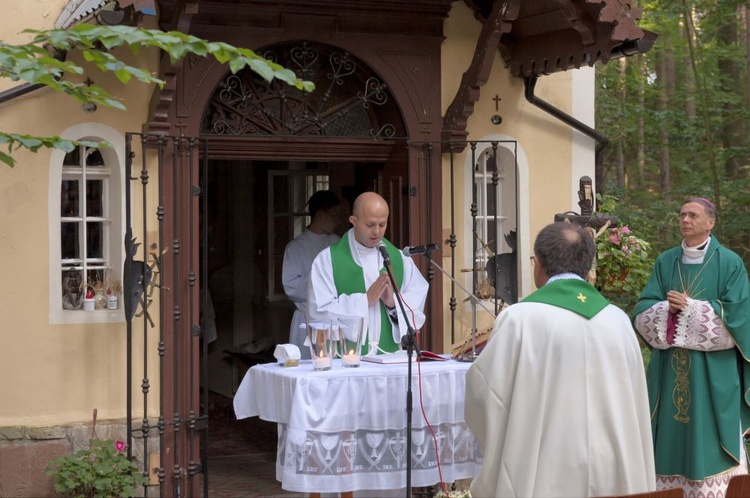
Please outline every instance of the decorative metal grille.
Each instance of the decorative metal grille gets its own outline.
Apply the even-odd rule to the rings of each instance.
[[[227,76],[218,86],[207,108],[201,127],[203,134],[245,136],[315,136],[361,138],[391,138],[404,135],[405,128],[387,85],[368,68],[349,54],[321,44],[303,42],[299,45],[278,45],[262,53],[264,57],[294,71],[298,77],[315,83],[317,89],[311,94],[275,80],[270,83],[248,69]]]

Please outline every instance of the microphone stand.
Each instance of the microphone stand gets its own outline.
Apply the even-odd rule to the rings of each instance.
[[[406,444],[406,450],[408,454],[408,463],[406,471],[406,498],[411,498],[412,494],[411,484],[412,462],[412,414],[413,410],[412,401],[412,356],[416,350],[417,357],[422,354],[416,341],[416,335],[409,319],[392,271],[390,258],[384,257],[383,263],[386,269],[399,306],[407,326],[407,334],[401,338],[401,346],[406,349],[408,358],[407,367],[408,374],[406,398],[406,414],[407,420],[406,435],[407,439]]]
[[[476,306],[478,305],[493,317],[493,320],[497,316],[480,302],[474,293],[470,292],[448,273],[437,263],[430,257],[429,253],[424,254],[428,261],[453,283],[463,290],[469,297],[472,307],[472,327],[471,331],[472,343],[472,350],[471,354],[463,354],[459,359],[460,361],[467,362],[473,362],[478,356],[476,349],[476,335],[477,331],[476,320]]]

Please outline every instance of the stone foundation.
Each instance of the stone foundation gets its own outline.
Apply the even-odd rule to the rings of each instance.
[[[37,427],[26,427],[20,426],[0,427],[0,497],[4,496],[37,498],[59,496],[54,491],[52,484],[52,477],[47,475],[45,470],[49,462],[61,456],[89,447],[89,442],[92,437],[92,429],[90,424],[76,424],[69,426]],[[97,422],[95,437],[101,440],[126,441],[126,423],[113,422]],[[140,470],[143,466],[143,439],[134,439],[133,444],[134,461]],[[158,454],[159,444],[158,435],[149,437],[148,450],[149,455]]]

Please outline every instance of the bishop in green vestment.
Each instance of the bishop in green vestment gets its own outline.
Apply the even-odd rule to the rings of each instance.
[[[634,309],[635,328],[652,349],[651,358],[647,373],[657,476],[657,489],[682,486],[688,496],[722,496],[732,475],[747,473],[743,437],[750,427],[750,290],[747,271],[740,257],[711,236],[715,213],[713,204],[702,198],[693,198],[683,204],[680,214],[680,226],[684,239],[681,245],[666,251],[657,258],[653,272]]]

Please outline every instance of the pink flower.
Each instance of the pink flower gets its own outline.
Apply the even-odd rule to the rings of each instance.
[[[624,226],[620,228],[621,233],[626,234],[630,233],[630,230],[628,226]]]
[[[613,234],[609,236],[609,241],[613,244],[619,245],[620,243],[620,239],[617,234]]]
[[[125,449],[125,443],[121,440],[117,440],[115,443],[115,449],[119,452],[123,452]]]

